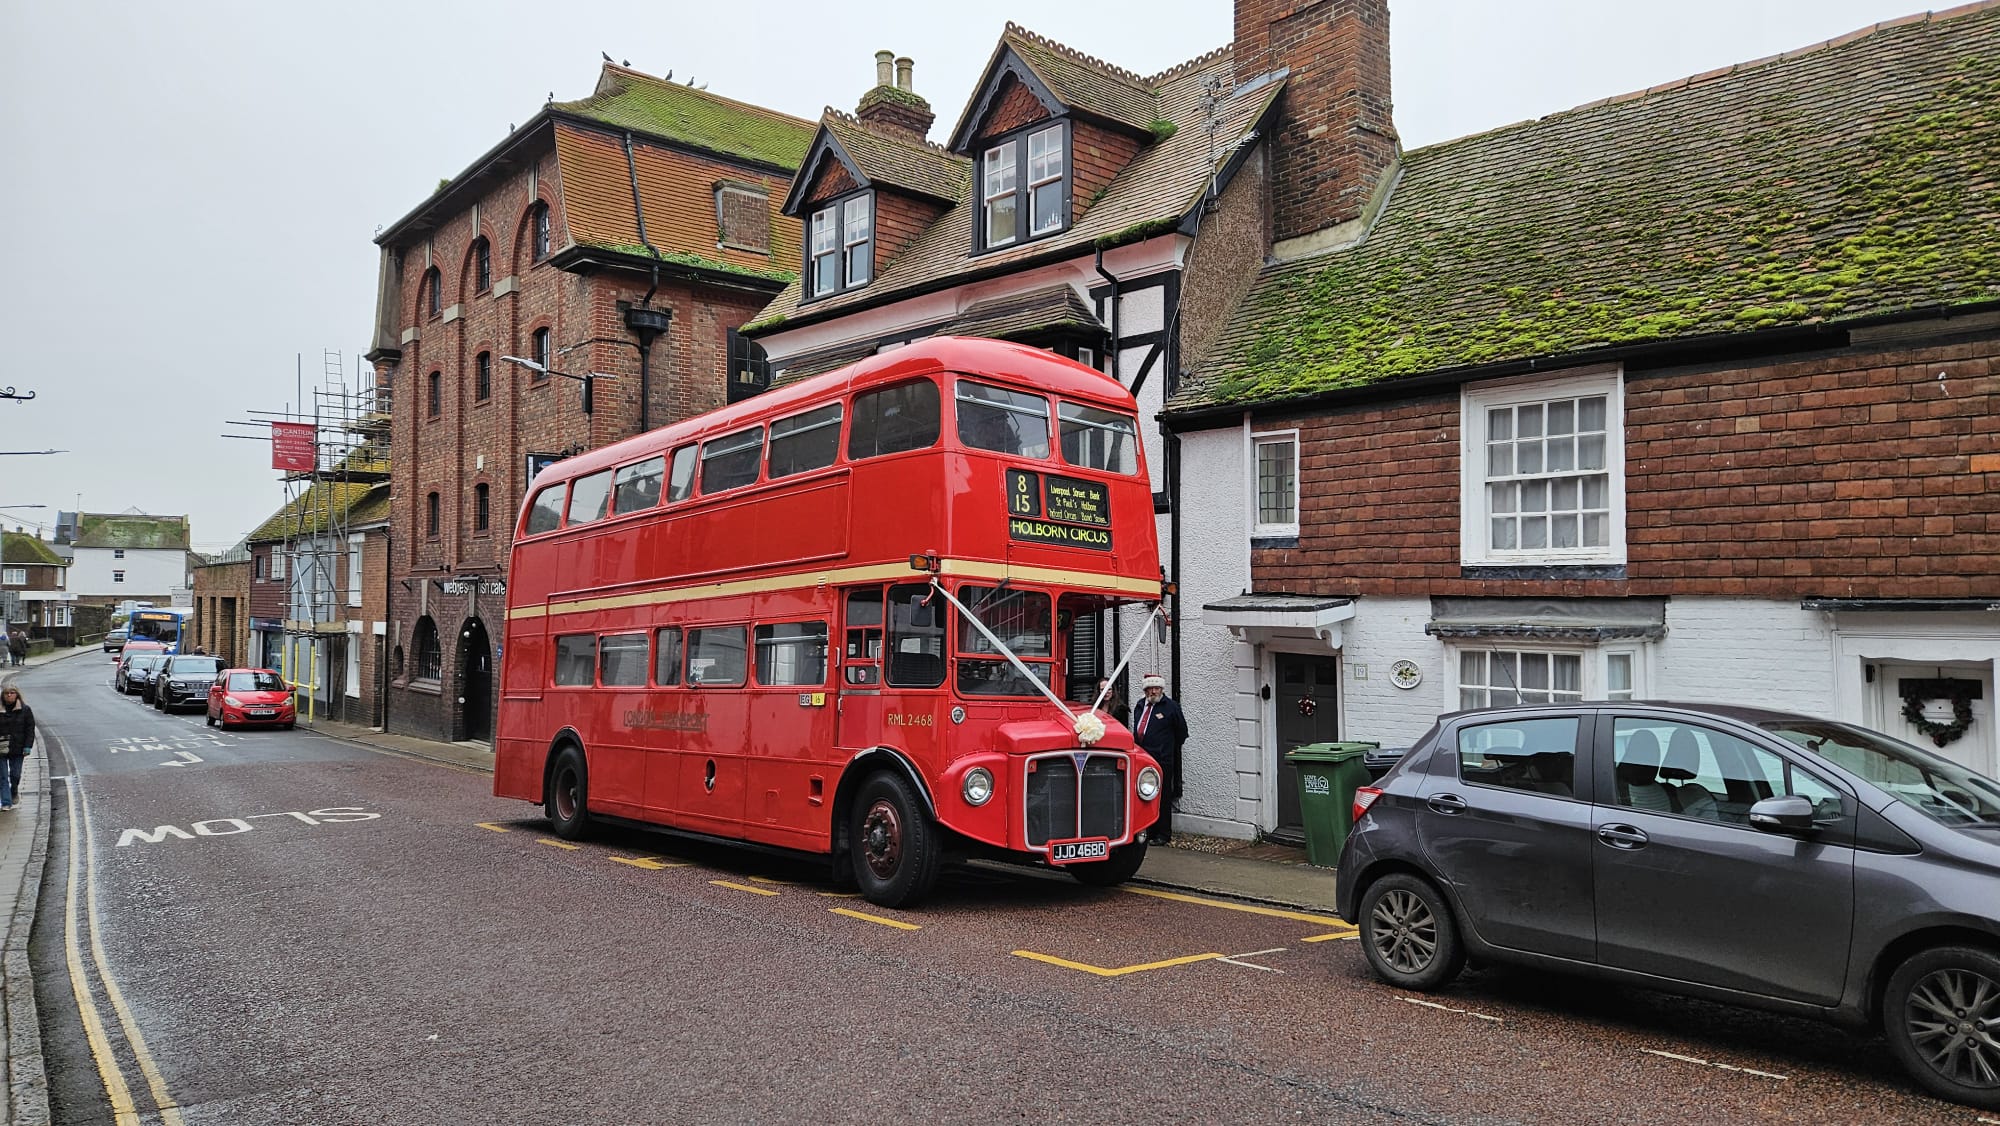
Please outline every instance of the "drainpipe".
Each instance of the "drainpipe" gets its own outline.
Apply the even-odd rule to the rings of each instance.
[[[628,308],[625,315],[626,326],[637,336],[640,362],[638,432],[643,433],[650,429],[650,349],[656,337],[664,333],[671,323],[671,311],[651,309],[650,302],[659,288],[661,252],[650,243],[645,227],[631,131],[625,131],[623,138],[635,214],[636,228],[640,242],[653,257],[651,285],[637,306]]]

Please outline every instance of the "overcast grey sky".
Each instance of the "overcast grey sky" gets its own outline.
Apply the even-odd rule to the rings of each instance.
[[[31,403],[0,402],[0,450],[65,449],[54,457],[0,457],[0,506],[41,503],[46,512],[0,508],[5,526],[52,524],[57,508],[191,515],[197,547],[227,547],[284,499],[264,445],[221,438],[227,420],[295,401],[294,359],[302,353],[308,383],[320,377],[323,350],[339,350],[351,380],[371,322],[377,261],[371,238],[534,113],[550,94],[567,101],[590,93],[604,52],[644,71],[707,82],[711,91],[812,119],[826,103],[849,111],[873,79],[873,52],[884,47],[916,59],[915,85],[939,113],[933,139],[947,135],[1007,20],[1128,69],[1149,74],[1228,42],[1233,12],[1226,0],[1101,3],[1031,0],[986,5],[885,2],[848,8],[798,3],[417,3],[356,0],[334,5],[178,0],[174,3],[6,0],[0,59],[0,213],[8,234],[0,284],[0,384],[39,394]],[[1406,148],[1420,147],[1728,64],[1799,47],[1922,9],[1902,0],[1392,0],[1395,117]]]

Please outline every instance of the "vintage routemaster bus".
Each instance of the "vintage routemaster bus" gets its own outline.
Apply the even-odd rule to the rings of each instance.
[[[543,804],[557,834],[577,838],[598,821],[642,824],[830,856],[835,876],[884,906],[909,903],[926,894],[946,861],[989,854],[1063,866],[1088,884],[1115,884],[1137,871],[1163,793],[1159,766],[1092,702],[1063,700],[1074,629],[1110,608],[1134,602],[1162,610],[1154,511],[1131,395],[1111,377],[1045,352],[991,340],[935,337],[553,465],[537,477],[518,520],[508,585],[494,793]]]

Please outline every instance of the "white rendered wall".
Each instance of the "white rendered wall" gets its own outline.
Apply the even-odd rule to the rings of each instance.
[[[186,552],[178,549],[124,549],[124,559],[114,558],[114,548],[74,548],[74,559],[68,570],[68,590],[82,596],[146,597],[164,595],[187,585]],[[123,570],[125,577],[122,583],[113,582],[113,572]]]
[[[1247,838],[1255,835],[1263,820],[1264,730],[1256,649],[1233,639],[1227,630],[1203,624],[1201,606],[1243,593],[1250,585],[1250,513],[1244,502],[1247,465],[1246,437],[1241,427],[1190,432],[1180,436],[1181,567],[1179,577],[1181,676],[1179,697],[1191,731],[1183,762],[1184,790],[1177,827],[1208,834]]]

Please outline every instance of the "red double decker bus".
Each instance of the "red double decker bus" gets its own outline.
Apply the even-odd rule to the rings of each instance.
[[[494,793],[543,804],[557,834],[574,839],[599,821],[631,823],[823,854],[873,902],[895,907],[923,896],[947,860],[986,854],[1064,866],[1086,883],[1117,883],[1137,870],[1163,794],[1159,766],[1089,700],[1064,700],[1080,626],[1122,603],[1161,606],[1154,511],[1130,394],[1109,376],[1042,351],[991,341],[939,337],[558,463],[538,476],[518,521],[509,577]]]

